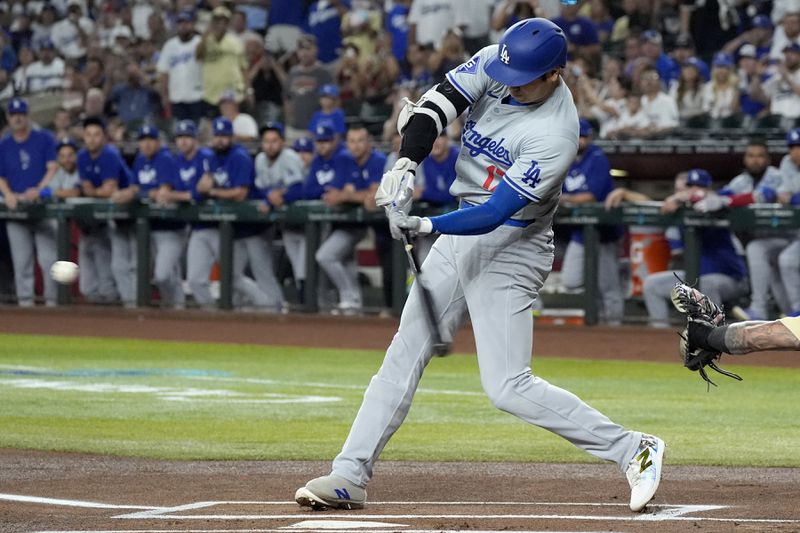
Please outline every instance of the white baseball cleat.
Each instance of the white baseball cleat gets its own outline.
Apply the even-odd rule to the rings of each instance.
[[[658,488],[662,474],[662,465],[666,447],[663,439],[650,435],[643,435],[640,445],[634,457],[629,464],[626,473],[631,490],[630,509],[635,512],[641,511],[653,498]]]
[[[297,490],[295,497],[296,502],[303,507],[308,507],[314,510],[341,509],[350,510],[363,508],[366,498],[366,490],[341,477],[332,474],[311,480],[306,485]]]

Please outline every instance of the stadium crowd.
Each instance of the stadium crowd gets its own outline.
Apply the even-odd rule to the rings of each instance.
[[[718,193],[711,191],[711,168],[682,171],[665,209],[687,204],[706,211],[755,202],[800,203],[800,0],[585,0],[566,6],[555,0],[344,0],[128,1],[54,0],[0,2],[0,99],[6,108],[6,136],[0,144],[0,188],[8,208],[47,197],[89,196],[124,203],[143,197],[157,203],[212,200],[261,200],[264,211],[300,199],[319,199],[328,205],[355,204],[375,210],[373,195],[385,167],[391,167],[399,142],[395,124],[404,98],[415,99],[516,21],[536,15],[552,19],[568,36],[571,57],[563,73],[581,114],[581,148],[564,187],[564,203],[634,201],[641,198],[627,189],[614,190],[607,158],[591,139],[665,138],[698,131],[710,136],[727,129],[753,136],[786,134],[789,151],[780,168],[770,167],[765,143],[755,140],[746,148],[743,173]],[[788,300],[784,293],[800,289],[800,243],[791,235],[767,235],[750,240],[740,266],[735,235],[704,238],[702,291],[732,302],[751,289],[753,302],[742,315],[766,318],[773,299],[781,313],[800,311],[800,294]],[[214,306],[208,275],[219,256],[217,228],[208,224],[185,225],[165,222],[153,225],[154,279],[164,306],[184,307],[183,273],[197,305]],[[80,226],[81,293],[88,301],[117,301],[134,306],[135,242],[133,228],[123,223]],[[234,283],[236,304],[277,311],[284,305],[270,250],[277,228],[237,224],[234,252]],[[353,252],[369,230],[365,226],[334,225],[315,257],[335,288],[340,312],[357,312],[363,306]],[[33,305],[33,249],[43,270],[56,259],[53,221],[37,223],[6,222],[14,269],[17,301]],[[444,133],[425,162],[417,197],[433,205],[449,205],[462,124],[457,120]],[[618,263],[622,229],[604,229],[600,274],[606,322],[621,321],[623,302]],[[561,279],[566,291],[581,290],[583,253],[579,234],[570,239]],[[303,233],[282,227],[281,237],[299,289],[306,277]],[[657,302],[662,283],[644,284],[652,325],[663,325],[666,311]],[[371,229],[387,281],[390,261],[388,228],[379,224]],[[55,287],[45,279],[44,300],[54,304]],[[386,305],[390,302],[389,283],[384,281]]]

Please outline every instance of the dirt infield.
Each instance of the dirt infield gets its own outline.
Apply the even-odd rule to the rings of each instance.
[[[793,469],[667,467],[657,498],[643,515],[627,510],[628,487],[623,475],[610,465],[553,465],[545,464],[380,462],[369,490],[369,505],[361,511],[315,513],[299,509],[292,500],[295,489],[310,478],[327,472],[327,462],[180,462],[0,449],[0,532],[67,531],[194,531],[211,532],[324,531],[423,532],[469,530],[478,531],[800,531],[800,471]],[[0,332],[89,336],[383,349],[396,328],[396,321],[371,318],[348,319],[313,316],[264,316],[244,314],[169,313],[107,309],[27,310],[0,308]],[[572,328],[548,326],[537,328],[534,353],[551,356],[632,359],[676,362],[676,333],[636,327],[610,328]],[[797,367],[798,355],[787,351],[737,359],[737,363]],[[474,352],[469,329],[461,332],[454,346],[459,353]]]

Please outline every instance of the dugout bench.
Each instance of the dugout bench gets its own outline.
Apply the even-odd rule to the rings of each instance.
[[[380,224],[386,221],[383,211],[368,211],[359,207],[329,207],[318,201],[302,201],[264,214],[257,209],[260,202],[234,202],[216,201],[159,206],[145,202],[136,202],[121,205],[105,200],[75,198],[64,200],[49,200],[20,206],[16,211],[10,211],[0,203],[0,220],[35,220],[50,218],[57,220],[57,251],[59,260],[70,260],[70,221],[130,221],[135,224],[137,239],[137,305],[146,307],[150,302],[150,220],[175,220],[187,222],[215,222],[219,224],[220,244],[220,309],[232,309],[232,264],[234,224],[252,222],[277,223],[304,228],[307,242],[305,300],[304,311],[317,312],[317,289],[320,272],[314,255],[320,244],[324,225],[332,222]],[[592,325],[598,322],[597,255],[595,251],[599,243],[598,225],[655,226],[681,226],[684,230],[684,260],[687,280],[698,279],[700,258],[700,237],[697,229],[704,227],[723,227],[738,231],[747,231],[759,228],[774,229],[800,228],[800,209],[774,204],[747,207],[706,214],[686,210],[666,215],[660,213],[660,201],[638,204],[625,204],[607,211],[602,204],[563,205],[557,210],[556,225],[582,225],[585,249],[585,282],[583,302],[586,324]],[[393,311],[399,315],[406,297],[406,258],[402,243],[393,241]],[[62,306],[70,302],[69,287],[59,285],[57,302]],[[437,215],[442,211],[419,206],[413,213],[420,215]]]

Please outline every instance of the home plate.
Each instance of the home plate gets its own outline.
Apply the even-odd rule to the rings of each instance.
[[[326,530],[344,530],[359,529],[382,528],[397,528],[408,527],[407,525],[383,522],[365,521],[319,520],[308,520],[280,528],[283,529]]]

